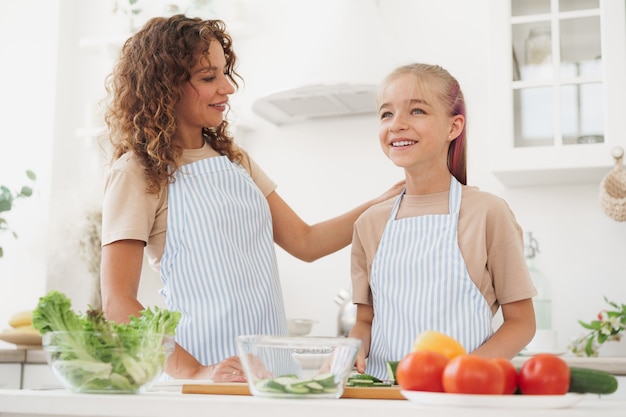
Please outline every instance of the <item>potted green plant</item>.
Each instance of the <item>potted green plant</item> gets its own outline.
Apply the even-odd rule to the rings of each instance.
[[[626,328],[626,304],[618,304],[609,300],[604,296],[605,300],[613,309],[603,309],[597,315],[596,319],[589,322],[584,322],[579,320],[580,325],[589,332],[573,341],[568,347],[576,356],[580,356],[597,357],[602,345],[606,342],[619,342],[621,339]]]
[[[14,238],[18,237],[16,232],[9,227],[8,222],[4,216],[4,213],[11,211],[13,209],[15,200],[32,196],[33,190],[31,187],[26,185],[22,186],[20,190],[15,190],[15,191],[4,185],[0,185],[0,235],[7,233],[11,234]],[[36,176],[33,171],[27,170],[25,175],[32,181],[36,181]],[[0,245],[0,258],[3,257],[3,249]]]

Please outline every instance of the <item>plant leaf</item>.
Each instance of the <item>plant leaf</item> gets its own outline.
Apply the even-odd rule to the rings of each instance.
[[[579,324],[586,329],[591,330],[599,330],[600,328],[600,322],[596,321],[592,321],[591,323],[586,323],[579,320]]]
[[[586,345],[585,346],[585,352],[587,355],[588,356],[593,356],[594,352],[593,347],[593,337],[590,337],[587,341]]]
[[[32,196],[33,192],[32,188],[27,186],[23,186],[21,190],[19,195],[24,197],[28,197]]]

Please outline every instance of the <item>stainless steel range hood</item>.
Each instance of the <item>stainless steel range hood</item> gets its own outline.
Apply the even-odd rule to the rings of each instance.
[[[333,85],[314,85],[297,88],[273,94],[257,100],[253,105],[253,112],[277,125],[289,124],[311,119],[328,117],[347,116],[369,114],[376,112],[375,96],[377,87],[373,85],[363,84],[337,84]]]

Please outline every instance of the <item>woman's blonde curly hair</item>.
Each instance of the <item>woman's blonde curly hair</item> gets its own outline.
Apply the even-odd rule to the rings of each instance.
[[[178,167],[177,161],[182,152],[181,146],[173,140],[177,125],[175,107],[180,99],[183,85],[191,79],[190,71],[201,57],[208,57],[210,41],[218,41],[223,48],[226,60],[226,75],[237,89],[238,85],[235,78],[242,79],[235,70],[236,56],[232,48],[232,39],[226,31],[225,24],[219,20],[205,20],[176,15],[169,18],[157,17],[147,22],[143,28],[125,42],[122,48],[119,60],[106,81],[106,90],[108,94],[108,106],[105,116],[110,141],[113,146],[112,160],[116,160],[125,153],[132,152],[143,167],[147,181],[147,192],[157,194],[174,179],[173,175]],[[228,122],[224,119],[218,127],[205,127],[202,132],[210,146],[233,161],[240,162],[243,156],[235,145],[228,131]]]

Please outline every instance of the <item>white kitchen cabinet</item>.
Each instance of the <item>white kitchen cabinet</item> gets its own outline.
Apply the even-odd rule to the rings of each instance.
[[[492,0],[491,4],[490,79],[490,170],[507,186],[599,183],[614,164],[610,151],[616,146],[626,147],[626,136],[622,128],[624,113],[623,99],[626,93],[626,0]]]
[[[56,388],[60,388],[62,386],[58,379],[54,374],[48,364],[41,364],[25,363],[24,365],[22,380],[22,389],[33,389]]]
[[[5,364],[0,364],[0,389],[20,389],[21,379],[22,363],[7,363]]]

